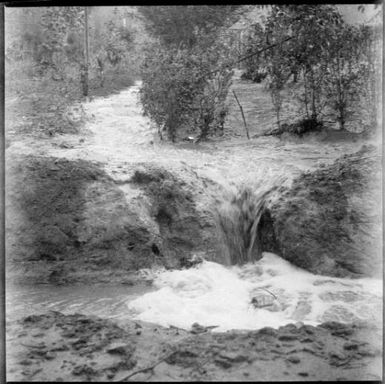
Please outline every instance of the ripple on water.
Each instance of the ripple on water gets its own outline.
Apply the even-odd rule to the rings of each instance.
[[[324,292],[319,295],[319,296],[322,300],[327,301],[342,301],[347,303],[351,302],[355,302],[369,299],[372,297],[370,294],[363,292],[356,292],[349,290],[350,291]]]
[[[144,295],[128,303],[129,308],[135,311],[137,319],[157,323],[166,326],[174,325],[188,330],[195,321],[206,326],[213,325],[219,326],[214,331],[225,331],[231,329],[257,329],[268,326],[275,327],[298,321],[314,325],[327,321],[349,322],[359,320],[379,321],[381,313],[381,281],[372,279],[355,280],[317,276],[294,266],[274,254],[264,253],[263,258],[256,263],[237,267],[227,267],[211,262],[204,262],[195,268],[182,271],[168,271],[158,276],[154,283],[158,290]]]

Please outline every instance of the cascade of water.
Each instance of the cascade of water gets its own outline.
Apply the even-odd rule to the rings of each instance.
[[[266,204],[267,198],[276,187],[272,187],[254,192],[250,187],[239,187],[234,195],[233,194],[219,206],[217,214],[219,231],[222,239],[223,254],[229,265],[240,265],[259,260],[262,256],[262,251],[258,237],[257,228]]]
[[[154,280],[154,285],[157,289],[127,303],[130,310],[134,311],[136,319],[160,324],[166,327],[172,325],[189,330],[195,321],[204,326],[219,326],[212,331],[220,332],[232,329],[259,329],[267,326],[276,328],[286,324],[300,321],[306,324],[316,325],[326,321],[336,321],[347,323],[354,321],[368,321],[381,327],[382,301],[382,283],[380,279],[363,278],[359,279],[337,278],[315,275],[292,265],[287,261],[274,254],[263,252],[262,258],[258,262],[228,267],[212,262],[204,261],[193,268],[161,272]],[[264,293],[273,299],[267,305],[257,306],[253,305],[256,298],[260,301]]]

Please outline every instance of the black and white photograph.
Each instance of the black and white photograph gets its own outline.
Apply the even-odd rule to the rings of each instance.
[[[383,382],[383,99],[383,2],[342,4],[332,3],[195,4],[100,5],[52,5],[45,3],[4,4],[4,209],[5,217],[4,370],[6,382],[111,382],[150,381],[173,382],[242,381],[261,382],[362,381]]]

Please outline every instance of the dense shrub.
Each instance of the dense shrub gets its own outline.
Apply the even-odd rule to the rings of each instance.
[[[138,11],[145,17],[147,29],[157,41],[146,53],[146,57],[141,73],[143,84],[141,92],[141,99],[144,109],[144,113],[152,118],[158,126],[161,139],[163,130],[173,142],[179,133],[197,133],[198,141],[206,138],[213,133],[217,134],[223,131],[224,120],[227,112],[225,101],[231,81],[231,71],[229,63],[231,59],[231,52],[225,39],[221,38],[221,32],[234,23],[243,11],[241,6],[161,6],[159,7],[143,7]]]
[[[217,34],[220,28],[231,26],[237,19],[242,12],[242,7],[238,5],[214,6],[205,5],[193,6],[194,5],[184,6],[179,5],[177,6],[161,6],[139,7],[139,11],[145,18],[147,22],[146,25],[150,33],[157,37],[164,46],[171,47],[180,47],[191,48],[197,45],[203,46],[204,45],[209,46],[215,43],[217,39]]]
[[[174,142],[178,130],[182,128],[194,130],[199,135],[199,139],[204,139],[212,132],[221,130],[226,114],[225,100],[230,84],[232,72],[222,64],[225,53],[225,48],[221,46],[212,47],[202,52],[198,47],[194,49],[168,48],[158,45],[150,47],[142,68],[142,76],[141,101],[143,105],[144,113],[152,118],[159,128],[159,133],[162,138],[162,131],[166,132],[169,138]],[[213,70],[217,69],[219,64],[219,70],[215,72]]]

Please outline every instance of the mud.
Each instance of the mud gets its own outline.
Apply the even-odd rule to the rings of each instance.
[[[81,160],[73,161],[58,158],[28,156],[15,159],[7,165],[7,236],[8,272],[25,282],[56,283],[67,283],[87,279],[94,280],[97,269],[105,269],[98,280],[104,281],[109,270],[133,269],[133,257],[129,249],[133,237],[138,244],[149,242],[151,236],[146,230],[141,231],[139,225],[133,228],[123,194],[110,177],[96,164]],[[144,258],[150,258],[152,254],[143,247],[140,251]],[[92,218],[89,207],[92,203]],[[89,226],[89,220],[93,220],[93,225]]]
[[[204,252],[207,259],[229,264],[237,260],[257,260],[262,249],[275,252],[312,271],[323,273],[335,273],[341,276],[369,271],[360,260],[355,267],[346,255],[358,244],[353,259],[365,259],[360,256],[364,243],[367,250],[379,239],[374,225],[367,225],[366,202],[376,206],[376,198],[364,196],[378,193],[378,185],[364,189],[375,172],[367,158],[362,164],[355,155],[345,159],[346,166],[333,165],[330,169],[326,166],[343,152],[351,153],[359,149],[360,143],[346,142],[333,143],[314,141],[294,143],[261,137],[253,140],[223,139],[198,145],[158,143],[154,140],[152,128],[136,104],[138,86],[105,100],[97,99],[86,106],[89,121],[83,134],[35,140],[27,137],[19,138],[6,150],[7,198],[7,251],[10,270],[28,281],[69,283],[76,281],[110,282],[129,281],[131,271],[160,264],[169,268],[179,267],[194,254]],[[255,241],[253,233],[257,215],[244,212],[240,198],[242,191],[251,190],[256,196],[280,185],[281,198],[269,214],[263,215],[259,227],[260,241]],[[234,217],[225,219],[218,231],[222,206],[234,213]],[[227,232],[235,233],[233,224],[240,228],[244,223],[249,228],[240,231],[238,238],[230,239]],[[357,175],[363,175],[358,192],[350,188]],[[332,259],[340,250],[343,255],[338,265]],[[258,97],[268,103],[268,97],[259,90]],[[301,235],[303,229],[310,231],[303,242]],[[237,248],[246,250],[239,255],[232,255]],[[296,176],[292,191],[286,188]],[[350,215],[351,205],[359,209]],[[314,176],[303,172],[315,171]],[[352,243],[346,235],[354,237]],[[263,123],[258,129],[263,131]]]
[[[140,322],[125,321],[118,324],[108,320],[79,314],[65,315],[58,312],[50,312],[40,315],[30,315],[19,321],[7,324],[7,380],[14,381],[188,381],[221,381],[225,380],[250,381],[294,380],[298,381],[319,380],[380,380],[382,359],[380,330],[363,325],[347,325],[331,322],[315,327],[300,323],[287,325],[278,329],[264,328],[258,331],[229,331],[225,333],[214,333],[210,327],[194,326],[188,331],[173,327],[167,328]]]
[[[292,263],[313,273],[340,277],[381,276],[382,270],[381,161],[381,153],[373,146],[364,146],[358,153],[343,156],[330,165],[324,165],[314,172],[305,172],[293,181],[292,185],[283,189],[278,197],[265,214],[260,225],[260,233],[264,250],[275,252]]]
[[[218,237],[214,211],[224,203],[231,203],[245,186],[258,193],[280,184],[282,200],[272,200],[272,209],[263,215],[259,227],[260,243],[251,236],[244,237],[244,249],[256,249],[251,244],[262,244],[262,249],[271,249],[296,264],[318,273],[329,274],[333,266],[341,276],[352,275],[373,264],[368,254],[353,253],[356,266],[348,258],[352,242],[345,239],[345,234],[353,238],[353,244],[367,245],[359,240],[366,228],[361,219],[366,218],[367,202],[378,210],[377,198],[368,197],[365,187],[371,176],[372,163],[362,153],[326,166],[344,153],[355,153],[362,143],[310,141],[293,142],[270,137],[261,137],[250,140],[233,137],[244,136],[239,122],[234,130],[226,129],[224,137],[197,145],[182,143],[174,145],[156,140],[156,131],[141,113],[137,100],[139,83],[129,89],[105,99],[96,99],[85,105],[88,118],[85,130],[78,134],[41,138],[12,135],[6,153],[7,203],[7,283],[46,283],[71,285],[79,281],[90,287],[97,283],[120,283],[129,285],[146,279],[140,268],[163,266],[167,268],[178,268],[190,265],[186,259],[194,254],[225,264],[222,239]],[[215,329],[196,326],[190,332],[127,320],[119,322],[78,314],[66,315],[52,312],[37,316],[32,308],[25,320],[7,323],[7,368],[9,380],[42,381],[196,380],[294,380],[379,379],[381,375],[381,330],[364,325],[325,324],[317,327],[295,325],[259,331],[215,333]],[[262,104],[249,128],[253,135],[265,132],[271,125],[268,95],[259,87],[254,94]],[[302,257],[295,261],[294,250],[297,243],[302,244]],[[325,256],[308,252],[311,247],[326,250]],[[291,202],[301,198],[305,207],[302,211]],[[307,312],[306,302],[297,310]],[[320,256],[324,264],[317,264],[316,257]],[[339,265],[334,259],[341,253]],[[243,205],[235,201],[236,210]]]
[[[184,171],[189,173],[189,179],[181,177],[154,163],[138,163],[130,182],[131,187],[140,189],[145,195],[149,204],[149,215],[154,221],[160,240],[154,251],[159,257],[164,259],[163,265],[169,268],[179,268],[187,263],[190,258],[197,254],[204,253],[206,258],[214,260],[220,258],[220,251],[218,247],[216,225],[213,213],[213,206],[199,207],[199,195],[205,194],[205,182],[195,175],[193,171],[186,166]]]
[[[179,268],[196,253],[205,252],[207,258],[215,259],[220,252],[214,218],[208,207],[198,207],[195,196],[204,193],[204,184],[193,174],[189,175],[195,182],[187,182],[161,167],[151,163],[136,164],[126,167],[127,180],[114,181],[97,163],[81,160],[69,160],[61,158],[28,155],[13,158],[7,164],[7,233],[8,269],[14,280],[21,280],[25,283],[41,283],[108,282],[112,281],[126,283],[136,277],[131,272],[155,266],[164,266],[168,268]]]

